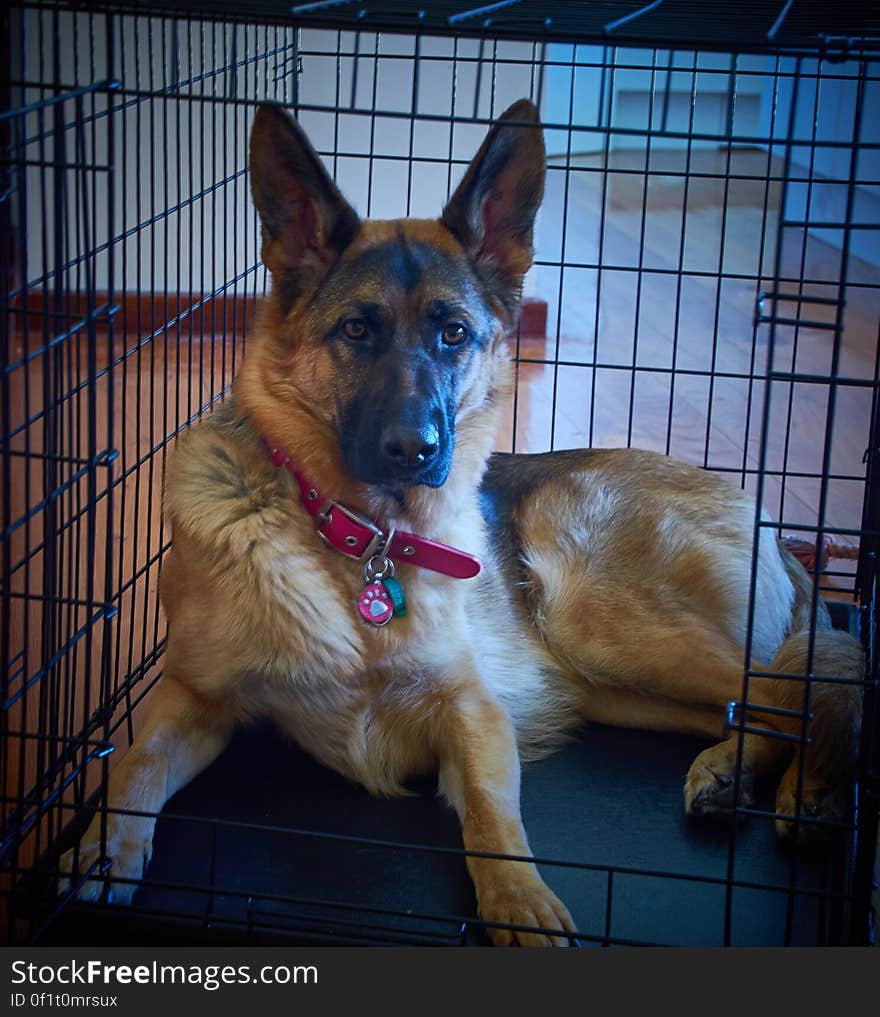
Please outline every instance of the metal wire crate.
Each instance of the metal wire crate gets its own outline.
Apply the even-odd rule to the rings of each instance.
[[[816,590],[869,651],[855,819],[821,855],[782,854],[772,840],[773,804],[748,809],[730,828],[685,828],[678,789],[695,741],[596,729],[559,756],[525,771],[524,806],[535,855],[575,911],[583,943],[866,943],[871,937],[878,798],[876,602],[880,439],[880,27],[862,5],[739,5],[736,11],[684,2],[563,4],[383,3],[262,4],[241,13],[226,5],[16,3],[3,10],[2,215],[2,552],[3,926],[8,941],[218,940],[461,944],[482,942],[454,821],[424,788],[414,801],[376,803],[264,732],[242,736],[216,765],[168,804],[158,827],[155,857],[131,909],[56,897],[56,862],[103,801],[114,748],[130,744],[148,693],[162,676],[164,627],[155,592],[168,537],[160,516],[164,456],[180,434],[224,397],[245,348],[255,304],[267,286],[247,184],[247,140],[254,106],[268,98],[294,110],[352,203],[371,216],[436,215],[494,116],[521,94],[538,102],[548,143],[548,183],[521,327],[510,340],[519,378],[501,445],[520,452],[581,445],[653,447],[727,476],[757,494],[779,531],[811,549]]]

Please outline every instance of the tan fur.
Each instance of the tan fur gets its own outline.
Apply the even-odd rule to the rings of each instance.
[[[726,703],[742,698],[754,507],[747,495],[706,473],[652,453],[624,450],[494,460],[489,475],[509,499],[500,546],[484,520],[478,497],[510,372],[502,335],[508,323],[504,301],[483,294],[496,319],[493,342],[463,370],[458,382],[455,456],[442,487],[413,486],[397,499],[384,488],[354,480],[344,465],[332,405],[356,394],[359,380],[336,373],[321,338],[320,273],[330,269],[324,225],[306,252],[269,234],[265,247],[280,282],[261,313],[231,399],[181,441],[166,478],[165,507],[174,543],[163,567],[161,594],[169,625],[165,676],[154,695],[151,721],[111,783],[112,806],[152,812],[221,751],[236,724],[270,716],[316,758],[377,794],[398,795],[413,774],[438,772],[441,790],[461,817],[464,846],[471,851],[529,856],[519,812],[519,760],[550,751],[583,720],[723,737]],[[354,609],[363,581],[360,566],[322,545],[286,471],[273,468],[260,439],[264,433],[283,446],[326,495],[358,511],[471,552],[485,564],[480,577],[464,582],[398,563],[410,613],[380,629],[367,626]],[[531,863],[469,857],[479,908],[495,943],[565,944],[572,919]],[[788,634],[809,621],[807,577],[765,529],[760,548],[752,663],[804,673],[808,636]],[[792,762],[780,788],[780,802],[788,807],[800,782],[808,796],[846,785],[860,703],[851,686],[811,684],[814,741],[803,762]],[[532,249],[520,225],[492,234],[494,215],[504,224],[504,195],[515,192],[516,167],[508,165],[490,211],[469,254],[491,282],[494,269],[522,277]],[[451,232],[457,219],[451,214],[443,221],[361,222],[338,258],[342,264],[398,236],[464,259],[468,241]],[[726,739],[695,760],[684,791],[688,811],[711,812],[732,805],[724,793],[736,761],[736,739]],[[130,898],[149,852],[153,819],[110,815],[108,845],[120,898]],[[827,630],[821,608],[813,656],[815,675],[858,677],[862,652],[853,639]],[[751,734],[744,745],[744,800],[753,775],[785,764],[786,743]],[[749,703],[801,709],[804,683],[753,678]],[[433,294],[404,291],[390,279],[381,294],[403,319]],[[79,849],[81,868],[100,853],[98,820]],[[799,722],[754,712],[749,723],[791,732]],[[304,289],[284,275],[298,257],[315,277]],[[273,136],[268,118],[261,117],[255,159]],[[294,216],[306,200],[288,180]],[[261,170],[264,190],[281,169]],[[85,886],[85,897],[101,892],[98,882]],[[507,259],[497,255],[504,243],[515,248]],[[511,932],[492,923],[525,926]]]

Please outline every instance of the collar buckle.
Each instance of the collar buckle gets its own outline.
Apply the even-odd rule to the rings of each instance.
[[[321,505],[314,517],[315,529],[318,535],[325,544],[347,557],[359,560],[368,559],[383,550],[388,542],[383,531],[369,519],[339,503],[327,498]],[[322,528],[333,520],[333,512],[339,512],[351,522],[369,531],[371,536],[365,548],[360,553],[347,551],[345,547],[339,546],[329,538]],[[346,540],[356,539],[353,533]]]

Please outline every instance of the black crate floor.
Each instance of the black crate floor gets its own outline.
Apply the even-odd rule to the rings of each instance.
[[[474,914],[473,895],[461,854],[383,846],[289,832],[296,830],[425,846],[461,848],[457,819],[426,783],[407,799],[377,799],[323,767],[269,728],[244,731],[212,766],[170,801],[157,825],[153,860],[132,907],[79,905],[66,909],[45,941],[68,942],[206,942],[223,935],[235,942],[485,944],[483,931],[458,920]],[[595,870],[542,865],[544,877],[569,907],[586,945],[603,941],[698,946],[724,945],[731,826],[686,820],[682,803],[682,782],[695,755],[709,743],[694,738],[594,727],[553,756],[524,768],[521,806],[535,857],[590,864]],[[730,891],[729,941],[733,946],[818,945],[833,940],[836,909],[829,894],[838,864],[828,855],[797,855],[777,845],[771,821],[752,817],[736,826],[733,875],[739,885]],[[610,913],[607,908],[609,877],[605,867],[614,867]]]
[[[214,764],[168,802],[157,824],[152,862],[131,906],[75,904],[62,910],[40,938],[46,944],[121,944],[252,943],[489,945],[485,933],[473,920],[476,905],[462,854],[458,821],[429,780],[413,787],[412,797],[379,800],[322,766],[269,726],[242,731]],[[567,904],[586,945],[607,943],[685,946],[812,946],[845,942],[847,909],[843,902],[847,844],[842,840],[821,851],[794,851],[778,844],[770,817],[752,817],[736,823],[687,820],[683,808],[683,782],[693,759],[712,742],[691,737],[615,729],[592,725],[554,756],[524,766],[521,798],[524,821],[534,857],[573,865],[542,864],[543,877]],[[833,624],[858,637],[858,613],[851,604],[829,602]],[[764,787],[754,808],[773,812],[772,786]]]

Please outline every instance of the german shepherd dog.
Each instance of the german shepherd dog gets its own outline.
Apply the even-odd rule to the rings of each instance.
[[[494,944],[567,945],[576,934],[569,913],[529,861],[488,858],[484,855],[530,856],[519,810],[520,761],[548,752],[583,721],[705,736],[719,741],[696,758],[685,780],[684,804],[688,814],[715,814],[750,801],[756,777],[781,774],[776,799],[779,833],[845,814],[861,707],[857,685],[817,679],[863,677],[862,647],[831,625],[806,573],[765,527],[761,529],[750,654],[754,668],[818,677],[808,685],[794,680],[752,678],[739,779],[735,779],[739,738],[725,727],[726,704],[742,697],[755,509],[750,497],[709,473],[645,451],[617,449],[525,455],[490,454],[512,378],[505,336],[515,323],[545,177],[545,154],[536,108],[521,99],[495,123],[438,220],[362,221],[341,195],[298,125],[278,106],[259,107],[251,132],[251,184],[272,283],[229,400],[182,439],[167,470],[164,505],[174,540],[161,575],[161,595],[169,626],[165,670],[143,730],[110,779],[106,846],[117,899],[130,899],[151,852],[154,812],[222,752],[237,726],[268,716],[318,760],[378,795],[398,795],[411,777],[432,772],[459,819],[480,915]],[[97,818],[66,866],[84,871],[103,851]],[[799,734],[805,709],[812,714],[809,747],[756,732]],[[79,896],[98,898],[103,880],[86,881]]]

